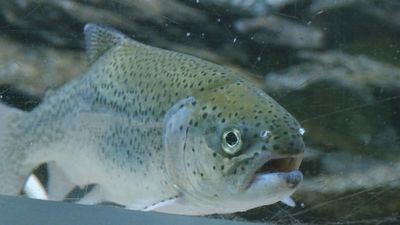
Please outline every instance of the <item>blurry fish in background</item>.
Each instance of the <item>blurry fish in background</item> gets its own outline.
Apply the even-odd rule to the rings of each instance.
[[[83,187],[89,185],[94,187],[77,203],[88,204],[111,202],[136,210],[151,210],[175,214],[200,215],[243,211],[283,200],[289,205],[294,204],[289,198],[304,178],[299,170],[305,148],[302,138],[304,131],[294,117],[260,89],[233,71],[195,57],[144,45],[133,40],[114,29],[88,23],[85,27],[88,60],[91,65],[88,71],[57,90],[47,94],[42,103],[31,112],[25,112],[0,105],[0,194],[19,195],[28,177],[37,166],[47,163],[48,171],[47,193],[38,197],[53,200],[63,200],[75,186]],[[41,192],[39,183],[31,176],[27,187],[38,186],[39,190],[29,192],[31,196]]]

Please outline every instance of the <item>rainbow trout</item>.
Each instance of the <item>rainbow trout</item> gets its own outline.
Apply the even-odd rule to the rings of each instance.
[[[1,105],[0,110],[0,194],[13,195],[20,194],[28,176],[41,164],[47,163],[49,172],[47,188],[49,199],[62,200],[76,186],[83,187],[90,184],[95,187],[77,202],[85,204],[95,204],[103,202],[111,202],[136,210],[151,210],[175,214],[198,215],[238,212],[277,202],[291,195],[302,181],[302,174],[299,169],[305,147],[302,138],[303,131],[296,119],[267,94],[231,70],[192,56],[148,46],[135,41],[113,29],[88,23],[84,30],[90,67],[87,72],[46,96],[41,104],[30,112],[24,112]]]

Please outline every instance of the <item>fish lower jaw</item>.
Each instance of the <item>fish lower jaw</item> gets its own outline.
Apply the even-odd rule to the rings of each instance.
[[[242,187],[242,190],[248,189],[253,184],[257,181],[264,180],[268,180],[269,177],[278,177],[285,181],[284,182],[285,186],[289,188],[296,188],[301,182],[303,178],[302,173],[298,170],[300,166],[303,157],[303,153],[299,155],[286,157],[278,156],[272,157],[265,162],[255,171],[253,175],[248,178],[244,183]]]
[[[282,178],[283,180],[284,178],[285,185],[287,188],[291,188],[291,189],[295,188],[302,182],[303,178],[303,174],[298,170],[292,170],[294,171],[286,172],[275,172],[259,173],[255,174],[252,181],[251,179],[250,185],[255,182],[258,181],[263,180],[268,178],[268,176],[277,176]]]

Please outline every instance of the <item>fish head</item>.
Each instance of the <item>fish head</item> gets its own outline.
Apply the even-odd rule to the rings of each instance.
[[[261,206],[275,203],[291,195],[302,181],[302,173],[298,170],[303,157],[305,147],[302,137],[304,131],[295,118],[267,94],[253,86],[240,80],[214,88],[203,94],[189,100],[185,104],[179,103],[176,110],[168,116],[164,133],[164,143],[166,150],[165,163],[169,178],[188,204],[195,205],[200,214],[238,212]]]

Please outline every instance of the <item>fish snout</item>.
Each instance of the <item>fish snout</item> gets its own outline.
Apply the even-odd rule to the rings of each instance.
[[[281,129],[282,130],[271,131],[270,134],[271,134],[270,139],[266,141],[268,144],[263,146],[263,150],[267,150],[266,159],[258,169],[256,173],[270,173],[279,172],[283,175],[288,177],[285,178],[289,187],[294,188],[301,182],[303,178],[301,172],[298,170],[302,161],[304,155],[305,147],[302,136],[301,132],[298,133],[294,132],[289,133],[289,129]],[[290,129],[292,131],[294,129]]]
[[[305,149],[305,145],[302,137],[302,133],[300,132],[293,132],[284,131],[280,132],[277,132],[277,134],[273,134],[271,138],[272,138],[272,151],[281,155],[283,154],[288,155],[299,155],[304,153]]]

